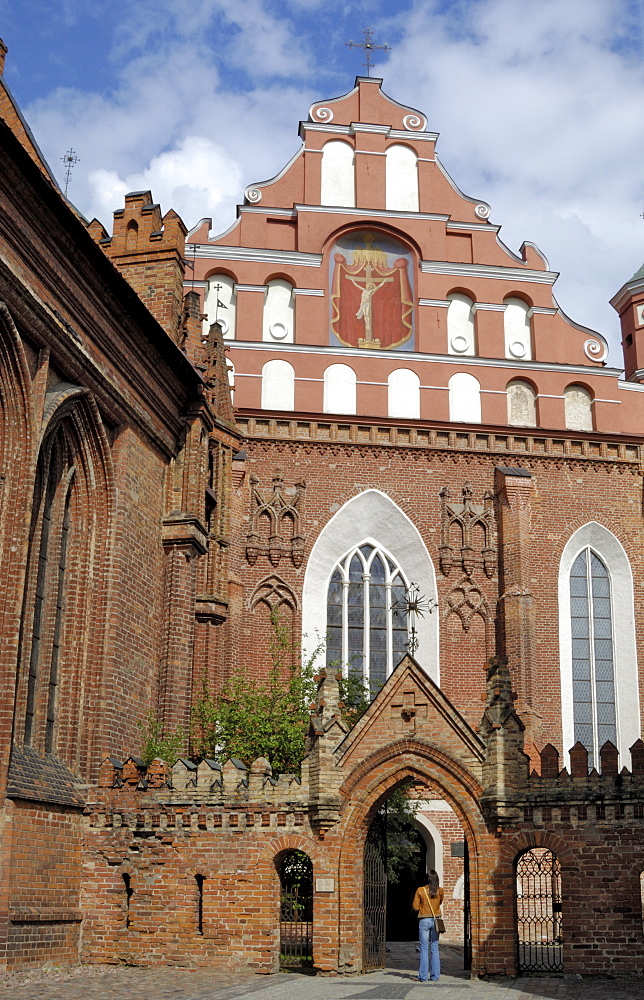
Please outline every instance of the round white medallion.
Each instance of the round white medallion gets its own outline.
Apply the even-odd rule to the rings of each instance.
[[[510,354],[515,358],[520,359],[525,357],[526,353],[526,346],[520,341],[515,341],[510,344],[509,349]]]
[[[455,353],[464,353],[468,348],[469,344],[467,338],[461,335],[457,335],[451,338],[450,345],[452,349]]]
[[[281,322],[275,322],[269,326],[269,333],[274,340],[283,340],[286,338],[288,331],[286,325]]]

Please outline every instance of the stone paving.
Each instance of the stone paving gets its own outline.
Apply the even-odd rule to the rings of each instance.
[[[238,1000],[397,1000],[421,1000],[424,996],[436,994],[443,1000],[597,1000],[644,1000],[644,980],[636,981],[596,979],[580,981],[555,977],[543,978],[498,979],[493,981],[471,980],[463,970],[460,949],[441,945],[442,970],[439,982],[420,984],[414,981],[418,958],[413,944],[390,944],[386,970],[362,977],[318,977],[296,973],[282,973],[271,976],[261,976],[244,973],[226,973],[205,969],[156,968],[148,969],[130,967],[86,966],[69,973],[54,970],[47,973],[20,973],[0,980],[0,994],[16,1000]]]

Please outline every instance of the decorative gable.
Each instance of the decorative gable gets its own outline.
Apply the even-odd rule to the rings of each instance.
[[[407,739],[429,744],[449,758],[458,762],[480,781],[485,753],[484,743],[440,689],[428,676],[412,656],[406,655],[390,676],[361,719],[335,750],[336,763],[346,772],[377,751],[397,740]]]

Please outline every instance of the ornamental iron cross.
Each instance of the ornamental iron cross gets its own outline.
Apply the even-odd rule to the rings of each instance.
[[[362,43],[356,43],[352,40],[344,44],[348,47],[357,47],[365,50],[365,60],[363,64],[367,70],[367,76],[370,76],[370,70],[372,66],[371,55],[373,50],[391,51],[391,47],[384,45],[377,45],[373,44],[374,31],[370,28],[365,28],[362,32],[366,40]]]

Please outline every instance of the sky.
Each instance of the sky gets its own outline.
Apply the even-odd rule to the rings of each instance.
[[[536,243],[560,276],[554,291],[561,308],[574,320],[602,332],[614,347],[619,341],[619,321],[608,301],[644,262],[644,0],[385,0],[135,0],[0,0],[0,35],[9,49],[4,75],[58,181],[64,186],[63,156],[71,147],[79,158],[70,177],[69,197],[88,219],[96,217],[111,231],[111,216],[129,190],[150,189],[164,212],[173,207],[191,228],[203,217],[211,218],[213,235],[228,229],[246,185],[272,177],[299,148],[298,125],[312,102],[345,94],[365,71],[363,51],[344,44],[362,41],[366,26],[389,51],[375,51],[372,75],[382,77],[386,94],[427,114],[429,130],[441,132],[437,154],[461,190],[492,205],[491,222],[502,226],[501,238],[515,253],[524,240]],[[621,368],[619,350],[612,349],[609,362]]]

